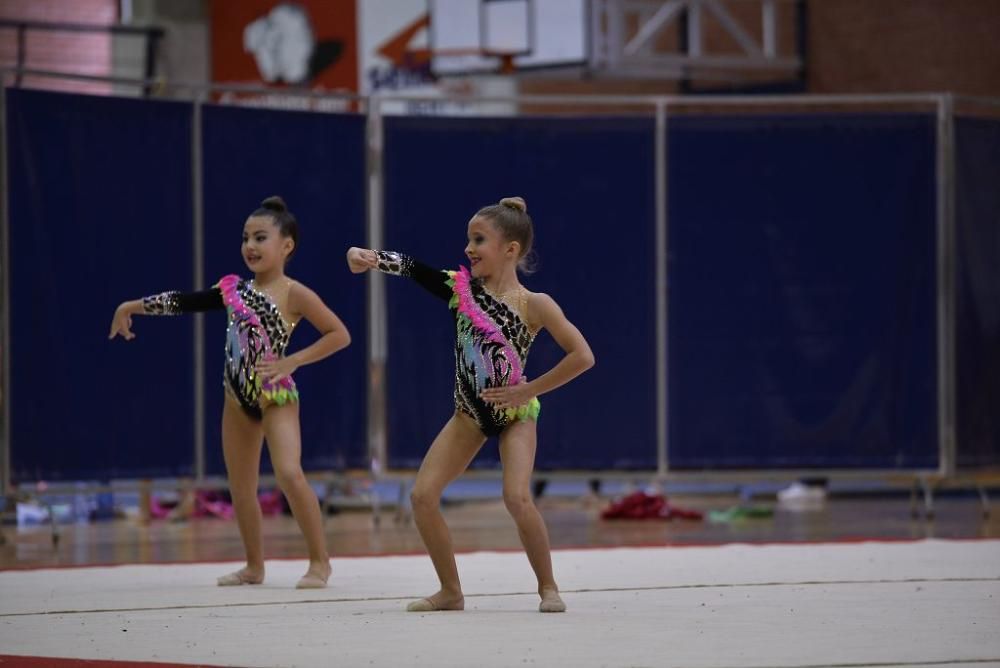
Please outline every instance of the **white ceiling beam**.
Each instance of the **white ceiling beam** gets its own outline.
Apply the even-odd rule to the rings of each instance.
[[[650,19],[641,26],[637,34],[626,44],[623,52],[627,57],[637,54],[645,43],[657,34],[689,5],[687,0],[667,0]]]
[[[744,50],[748,55],[761,55],[762,51],[759,44],[753,38],[739,23],[718,0],[699,0],[719,21],[722,25]]]

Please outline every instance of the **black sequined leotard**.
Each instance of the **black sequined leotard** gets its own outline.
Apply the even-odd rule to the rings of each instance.
[[[438,271],[401,253],[376,250],[379,270],[388,274],[409,277],[436,296],[447,301],[456,321],[454,398],[456,410],[471,417],[486,436],[497,436],[514,420],[537,419],[541,406],[537,398],[518,408],[499,409],[486,404],[479,396],[484,388],[512,385],[521,381],[529,350],[535,335],[517,313],[506,304],[489,294],[478,279],[473,279],[465,266],[456,271]]]
[[[235,398],[246,413],[257,420],[262,419],[262,408],[273,403],[281,405],[299,398],[293,378],[287,376],[276,383],[262,381],[255,369],[259,361],[278,358],[284,355],[294,325],[286,323],[276,305],[268,295],[255,287],[253,281],[247,281],[235,275],[226,275],[211,289],[194,293],[166,292],[142,298],[144,313],[151,315],[176,315],[184,313],[227,309],[228,315],[227,337],[225,351],[224,389]]]

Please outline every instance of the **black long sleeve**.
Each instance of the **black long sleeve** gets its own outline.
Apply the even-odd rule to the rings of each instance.
[[[212,311],[226,309],[219,287],[214,287],[206,290],[186,293],[170,291],[148,296],[142,299],[143,308],[145,315],[177,315],[188,313]]]
[[[407,277],[412,279],[429,292],[442,300],[449,301],[453,294],[453,289],[448,285],[449,275],[443,271],[435,269],[407,255],[398,252],[375,250],[378,260],[378,270],[387,274]]]

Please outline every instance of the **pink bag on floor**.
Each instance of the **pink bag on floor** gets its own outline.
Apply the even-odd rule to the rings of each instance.
[[[282,492],[278,489],[274,489],[269,491],[261,492],[258,496],[259,503],[261,507],[262,514],[266,516],[271,515],[280,515],[283,511],[284,507],[283,496]]]

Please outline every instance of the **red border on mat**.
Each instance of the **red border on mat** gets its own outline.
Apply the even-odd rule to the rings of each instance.
[[[0,667],[5,668],[73,668],[107,666],[115,668],[225,668],[221,666],[200,663],[186,664],[99,659],[95,660],[67,658],[9,655],[0,655]]]

